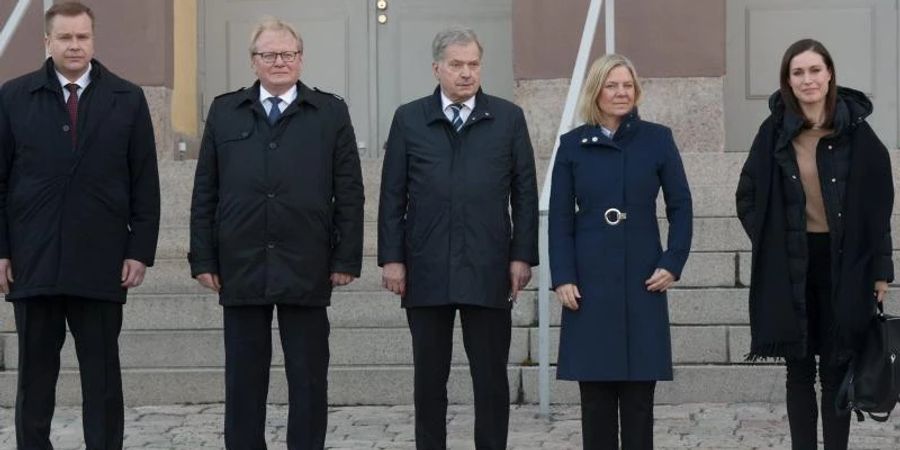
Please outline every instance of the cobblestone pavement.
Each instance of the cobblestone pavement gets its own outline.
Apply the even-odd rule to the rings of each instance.
[[[690,448],[725,449],[790,448],[784,406],[765,404],[687,404],[656,406],[655,443],[657,449],[679,449]],[[201,450],[222,448],[223,405],[184,405],[139,407],[126,410],[125,449],[168,449]],[[335,407],[330,410],[327,448],[354,449],[370,448],[391,449],[414,448],[412,406],[376,407]],[[550,420],[539,417],[536,405],[513,406],[510,422],[509,447],[513,449],[580,449],[580,430],[579,411],[577,407],[554,407]],[[870,420],[860,423],[854,422],[851,429],[851,449],[900,449],[900,420],[893,419],[885,423],[876,423]],[[82,437],[79,408],[58,408],[53,423],[53,443],[56,450],[82,449]],[[453,449],[472,449],[473,418],[471,406],[451,406],[448,415],[448,446]],[[269,406],[267,437],[270,449],[284,449],[286,410],[285,406]],[[0,407],[0,449],[14,449],[15,440],[12,409]]]

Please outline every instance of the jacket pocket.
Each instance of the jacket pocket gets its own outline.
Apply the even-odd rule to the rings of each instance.
[[[239,126],[224,131],[220,133],[215,142],[217,148],[221,148],[229,146],[230,144],[237,143],[244,141],[252,137],[254,133],[254,127],[248,125],[246,126]]]

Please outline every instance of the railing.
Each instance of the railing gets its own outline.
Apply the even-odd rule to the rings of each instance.
[[[548,217],[550,190],[553,168],[559,144],[559,136],[570,130],[575,123],[575,110],[585,75],[603,0],[591,0],[586,18],[578,53],[576,59],[556,140],[544,181],[539,203],[539,246],[540,256],[538,296],[539,300],[539,391],[540,411],[543,416],[548,417],[550,398],[549,325],[550,320],[549,303],[550,278],[548,240]],[[614,0],[607,0],[605,11],[605,40],[607,53],[613,53],[615,44],[614,13]]]
[[[0,57],[2,57],[8,45],[18,28],[27,10],[31,3],[31,0],[19,0],[13,9],[9,17],[0,30]],[[47,11],[53,4],[53,0],[43,0],[43,11]]]
[[[19,0],[13,9],[8,19],[3,26],[2,30],[0,30],[0,57],[4,54],[8,45],[15,33],[31,2],[30,0]]]

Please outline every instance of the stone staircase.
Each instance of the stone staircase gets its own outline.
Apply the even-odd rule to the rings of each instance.
[[[749,282],[749,244],[735,216],[733,194],[745,153],[687,153],[683,155],[694,197],[695,221],[693,251],[678,287],[669,296],[675,364],[675,382],[661,383],[656,395],[659,403],[761,401],[779,400],[783,395],[783,368],[769,364],[743,364],[749,342],[746,286]],[[157,264],[149,270],[145,283],[128,296],[120,344],[126,402],[130,405],[222,402],[224,397],[224,360],[221,311],[215,295],[211,295],[190,278],[186,255],[188,243],[188,220],[194,161],[160,161],[163,196],[163,212]],[[367,197],[363,278],[335,292],[329,313],[332,324],[329,399],[335,405],[412,403],[411,345],[405,318],[397,297],[382,290],[375,256],[377,203],[381,160],[362,161]],[[537,269],[534,281],[515,306],[509,367],[511,398],[517,402],[538,402]],[[15,404],[17,345],[11,304],[0,304],[0,407]],[[80,404],[80,388],[71,336],[64,347],[58,392],[59,404]],[[449,391],[451,403],[471,403],[471,386],[461,339],[457,329]],[[284,404],[287,398],[280,344],[276,336],[269,401]],[[575,383],[554,381],[551,390],[553,402],[575,403],[579,400]],[[552,302],[551,359],[555,363],[560,309],[557,302]],[[899,153],[893,152],[895,179],[900,179]],[[899,222],[894,220],[895,243],[900,243]]]

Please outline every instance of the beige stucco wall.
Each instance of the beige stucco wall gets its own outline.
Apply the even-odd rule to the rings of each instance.
[[[197,135],[199,126],[197,78],[197,61],[198,33],[197,0],[177,0],[174,6],[174,76],[172,106],[172,124],[174,132],[193,136]]]

